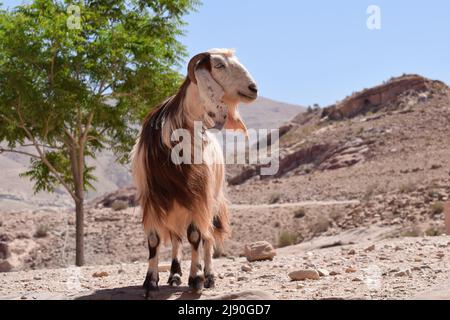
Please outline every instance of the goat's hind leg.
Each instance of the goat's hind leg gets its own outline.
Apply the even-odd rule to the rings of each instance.
[[[156,231],[150,231],[147,238],[148,242],[149,253],[148,268],[147,274],[143,285],[145,290],[146,297],[149,297],[149,294],[153,291],[157,291],[158,289],[159,276],[158,271],[158,253],[160,242],[160,237]]]
[[[204,264],[205,262],[204,270],[204,274],[205,280],[204,287],[207,288],[214,288],[215,284],[215,278],[212,266],[212,260],[214,244],[214,241],[210,239],[204,239],[203,241],[204,255]]]
[[[181,264],[181,245],[182,241],[180,237],[175,234],[171,233],[172,251],[172,260],[169,279],[168,280],[168,284],[171,286],[180,286],[181,284],[181,278],[182,274],[181,267],[180,262]]]
[[[200,232],[194,224],[190,224],[187,231],[187,236],[192,248],[191,266],[189,278],[189,287],[195,292],[200,292],[203,288],[205,279],[202,273],[202,267],[200,261],[200,252],[199,254],[201,239],[202,237]]]

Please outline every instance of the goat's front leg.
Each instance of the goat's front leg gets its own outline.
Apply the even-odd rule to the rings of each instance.
[[[181,264],[181,245],[182,241],[180,237],[174,234],[171,234],[172,250],[172,260],[169,279],[168,280],[168,284],[171,286],[180,286],[181,284],[181,278],[182,274],[181,267],[180,262]]]
[[[205,262],[204,271],[205,282],[204,284],[205,288],[213,288],[215,285],[215,278],[212,265],[212,261],[214,242],[215,241],[211,240],[204,239],[203,241],[204,255],[204,264]]]
[[[150,292],[159,290],[158,289],[159,276],[158,271],[158,252],[160,241],[159,235],[155,231],[151,231],[148,235],[148,242],[149,254],[148,269],[146,277],[143,285],[145,290],[146,297],[149,297]]]
[[[187,231],[187,236],[192,248],[192,252],[190,273],[188,282],[190,287],[193,291],[198,292],[203,289],[205,279],[202,273],[202,267],[200,261],[200,252],[199,254],[201,239],[201,234],[197,227],[193,224],[190,224]]]

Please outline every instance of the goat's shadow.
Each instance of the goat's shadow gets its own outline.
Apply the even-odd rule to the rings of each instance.
[[[173,287],[166,285],[168,286],[160,286],[159,291],[151,293],[150,297],[146,298],[145,299],[143,286],[132,286],[98,290],[76,298],[76,300],[170,300],[197,300],[201,298],[201,293],[195,293],[191,292],[189,287]]]

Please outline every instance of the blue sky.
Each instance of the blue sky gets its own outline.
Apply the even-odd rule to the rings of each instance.
[[[419,1],[415,0],[348,0],[344,1],[322,0],[309,1],[289,0],[203,0],[203,5],[194,13],[187,17],[186,37],[181,39],[191,55],[215,47],[236,48],[240,60],[246,65],[257,81],[263,96],[282,101],[306,105],[317,103],[327,105],[343,98],[354,91],[373,86],[391,77],[407,73],[416,73],[450,83],[450,0]],[[369,16],[366,11],[369,5],[377,5],[381,10],[381,30],[369,30],[365,24]],[[20,4],[22,0],[0,0],[6,5]]]

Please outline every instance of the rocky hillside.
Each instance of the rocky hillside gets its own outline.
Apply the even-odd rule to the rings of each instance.
[[[280,129],[280,171],[274,176],[260,176],[260,166],[228,166],[230,209],[232,236],[216,253],[219,278],[218,289],[203,293],[202,298],[261,296],[284,299],[361,298],[398,298],[429,297],[447,290],[450,238],[444,234],[450,231],[450,89],[443,83],[412,74],[392,79],[379,86],[356,93],[325,109],[299,113]],[[49,273],[42,268],[63,268],[51,272],[58,280],[74,270],[69,267],[73,259],[75,230],[73,212],[69,210],[24,210],[2,213],[0,217],[0,270],[21,272],[3,274],[0,296],[15,298],[34,298],[26,289],[32,287],[36,298],[45,297],[100,299],[107,298],[138,298],[145,265],[136,262],[144,262],[148,256],[133,188],[124,188],[93,200],[87,207],[85,226],[87,268],[77,270],[81,276],[81,290],[69,293],[63,280],[48,284]],[[265,240],[276,254],[272,261],[247,262],[246,245]],[[195,298],[182,289],[163,289],[160,298]],[[162,261],[170,261],[169,247],[162,250]],[[189,246],[184,246],[185,257],[189,257]],[[241,293],[243,287],[251,292]]]
[[[280,169],[275,176],[268,176],[269,179],[290,175],[310,174],[314,171],[334,170],[369,161],[377,162],[383,157],[397,158],[398,154],[408,154],[414,149],[421,151],[426,148],[441,147],[448,137],[450,117],[449,111],[450,89],[441,81],[434,81],[415,75],[407,75],[397,78],[393,78],[382,85],[353,94],[342,101],[322,110],[318,109],[305,113],[301,113],[288,124],[280,128]],[[239,173],[233,168],[234,175],[228,181],[233,185],[238,185],[253,177],[264,178],[260,173],[261,166],[241,167]]]

